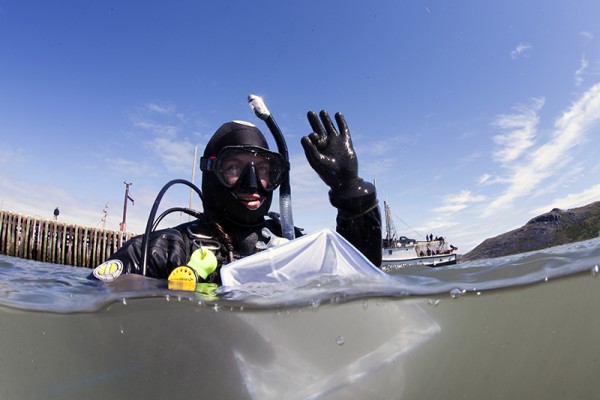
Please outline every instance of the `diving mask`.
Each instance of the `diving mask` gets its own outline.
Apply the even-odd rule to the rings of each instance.
[[[266,191],[272,191],[280,185],[283,179],[284,165],[283,157],[279,153],[272,152],[256,146],[225,146],[216,157],[202,157],[200,167],[202,171],[210,171],[214,172],[221,184],[228,188],[232,188],[246,182],[260,183],[260,186]]]

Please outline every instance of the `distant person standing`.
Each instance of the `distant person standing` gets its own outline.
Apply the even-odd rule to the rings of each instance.
[[[54,220],[57,220],[60,213],[59,209],[60,208],[56,207],[53,213],[54,215]]]

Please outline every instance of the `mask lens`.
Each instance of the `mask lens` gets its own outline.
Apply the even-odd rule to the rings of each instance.
[[[264,190],[272,191],[280,184],[283,177],[283,158],[278,154],[261,149],[245,148],[229,148],[225,147],[221,152],[217,158],[214,170],[221,183],[230,189],[237,184],[242,179],[243,181],[244,174],[255,173],[257,179]],[[254,168],[249,168],[251,164]]]

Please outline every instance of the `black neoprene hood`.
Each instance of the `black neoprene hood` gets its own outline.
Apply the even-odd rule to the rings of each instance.
[[[272,199],[272,192],[259,191],[266,198],[257,210],[250,210],[237,200],[230,189],[226,188],[212,171],[203,171],[202,181],[203,203],[204,210],[229,221],[244,226],[253,226],[262,222],[270,207]],[[202,158],[216,157],[225,146],[255,146],[269,151],[268,143],[262,133],[255,125],[242,121],[231,121],[223,124],[213,135],[207,144]]]

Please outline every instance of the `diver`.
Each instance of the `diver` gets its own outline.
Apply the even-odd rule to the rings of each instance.
[[[202,173],[202,194],[203,212],[194,220],[175,227],[152,232],[147,240],[150,255],[144,272],[143,265],[143,234],[130,239],[105,262],[94,269],[93,276],[104,281],[111,281],[122,273],[139,274],[161,279],[168,279],[185,266],[191,268],[197,282],[221,285],[220,267],[233,261],[253,254],[267,247],[283,243],[281,224],[277,214],[269,212],[274,190],[281,184],[286,166],[281,154],[269,150],[267,141],[259,129],[249,122],[232,121],[223,124],[214,134],[207,144],[200,162]],[[374,185],[358,177],[358,162],[344,116],[340,112],[335,115],[338,131],[327,112],[323,110],[319,116],[310,110],[307,117],[313,132],[302,138],[301,142],[310,165],[330,188],[329,195],[331,204],[338,209],[335,229],[376,265],[380,266],[382,253],[381,218]],[[295,227],[295,237],[302,236],[302,231]]]

